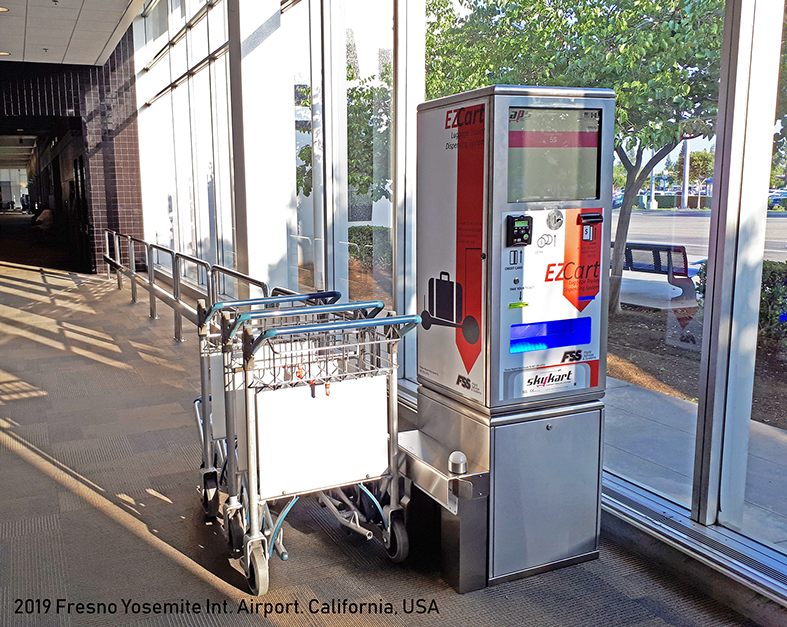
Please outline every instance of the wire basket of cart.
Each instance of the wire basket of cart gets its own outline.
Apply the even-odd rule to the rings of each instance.
[[[271,323],[275,323],[291,311],[335,303],[340,297],[340,293],[332,291],[300,294],[276,287],[269,297],[265,288],[265,296],[261,298],[217,302],[209,307],[201,300],[197,305],[201,387],[201,395],[194,403],[196,420],[202,443],[201,483],[200,491],[203,508],[207,516],[214,517],[219,513],[221,491],[227,492],[229,507],[239,507],[238,497],[241,487],[238,481],[236,455],[228,455],[228,442],[232,442],[231,450],[235,450],[237,439],[237,416],[244,417],[242,381],[242,366],[240,336],[235,337],[238,317],[263,311],[279,313],[273,318],[266,318]],[[312,321],[319,319],[314,316],[293,316],[292,320]],[[230,551],[239,549],[239,539],[235,538],[230,544]],[[376,302],[379,306],[378,313],[382,308],[382,303]],[[232,330],[232,338],[225,339]]]
[[[398,471],[397,352],[399,339],[420,322],[420,316],[376,316],[377,303],[352,303],[348,304],[319,306],[281,318],[284,326],[265,324],[272,316],[263,312],[238,315],[235,336],[241,336],[245,405],[245,432],[238,439],[238,468],[243,484],[241,523],[243,527],[241,562],[253,594],[264,594],[268,587],[268,561],[274,551],[285,561],[288,557],[282,538],[282,523],[293,505],[305,494],[314,494],[345,528],[369,538],[379,537],[392,561],[402,561],[407,555],[409,544],[405,530]],[[323,321],[292,323],[301,315],[323,316]]]

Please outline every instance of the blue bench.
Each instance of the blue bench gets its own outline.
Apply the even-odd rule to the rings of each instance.
[[[681,289],[682,293],[673,300],[684,300],[696,302],[696,292],[692,277],[697,274],[697,269],[689,267],[685,246],[668,244],[658,244],[626,242],[623,270],[665,275],[670,284]],[[614,242],[610,242],[613,250],[614,250]]]

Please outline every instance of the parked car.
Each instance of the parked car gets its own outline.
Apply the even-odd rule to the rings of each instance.
[[[768,208],[770,209],[778,207],[778,208],[782,208],[787,205],[787,190],[778,190],[780,191],[771,192],[768,197]]]

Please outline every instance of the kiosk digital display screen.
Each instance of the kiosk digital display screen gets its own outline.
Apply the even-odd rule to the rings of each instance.
[[[514,354],[554,348],[580,346],[591,342],[591,333],[592,323],[590,317],[571,319],[512,325],[510,329],[510,353]]]
[[[599,199],[599,158],[601,111],[588,109],[558,109],[511,107],[509,111],[508,134],[508,177],[507,184],[508,202]]]

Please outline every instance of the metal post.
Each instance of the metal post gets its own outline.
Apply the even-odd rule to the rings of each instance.
[[[114,233],[114,244],[115,260],[118,265],[118,269],[116,271],[117,277],[117,281],[118,289],[123,290],[122,274],[119,268],[121,264],[120,241],[120,237],[118,233]]]
[[[150,244],[146,244],[146,258],[148,270],[148,282],[151,287],[149,294],[150,316],[151,319],[158,319],[156,308],[156,297],[153,288],[155,284],[155,273],[154,269],[152,248]]]
[[[228,509],[237,508],[239,504],[238,499],[239,492],[237,472],[237,456],[235,452],[237,433],[235,411],[235,374],[232,367],[232,341],[229,337],[229,331],[230,319],[228,314],[224,313],[222,317],[223,365],[224,392],[225,398],[226,439],[228,451],[227,460],[227,477],[228,499],[227,503]]]
[[[391,465],[391,484],[389,489],[390,495],[390,506],[392,510],[398,509],[400,505],[399,491],[398,444],[398,367],[397,363],[398,341],[389,342],[391,372],[388,377],[388,406],[389,458]]]
[[[105,248],[105,252],[106,256],[111,258],[109,251],[110,251],[109,244],[109,231],[105,229],[104,234]],[[108,261],[106,264],[107,280],[111,279],[111,265]]]
[[[173,257],[173,295],[176,301],[180,301],[181,294],[180,283],[180,258],[176,253]],[[174,308],[174,337],[176,342],[183,342],[184,340],[182,334],[182,316],[178,310]]]
[[[136,273],[135,252],[135,244],[131,237],[128,237],[129,261],[129,265],[132,275],[130,279],[131,283],[131,303],[138,303],[137,292],[137,286],[135,278]]]
[[[248,470],[247,474],[249,491],[249,530],[248,534],[253,540],[261,535],[261,525],[259,507],[259,493],[257,467],[256,403],[255,392],[252,386],[252,375],[250,371],[253,366],[253,357],[245,355],[245,347],[252,342],[251,333],[248,328],[244,328],[244,380],[246,407],[246,416],[247,466]],[[276,539],[271,537],[271,541]]]
[[[650,204],[649,209],[654,209],[653,204],[655,201],[655,166],[651,171],[650,182]],[[654,152],[655,154],[655,149]]]
[[[684,141],[683,157],[684,156],[683,178],[682,185],[682,202],[683,208],[689,208],[689,202],[688,198],[689,194],[689,176],[690,162],[689,141],[688,139]]]
[[[210,374],[208,348],[208,340],[209,324],[206,322],[198,326],[201,382],[201,398],[203,445],[203,458],[205,470],[213,470],[215,466],[215,461],[212,454],[212,431],[211,427],[212,401],[210,394]],[[205,302],[200,300],[198,304],[198,311],[205,309]]]

